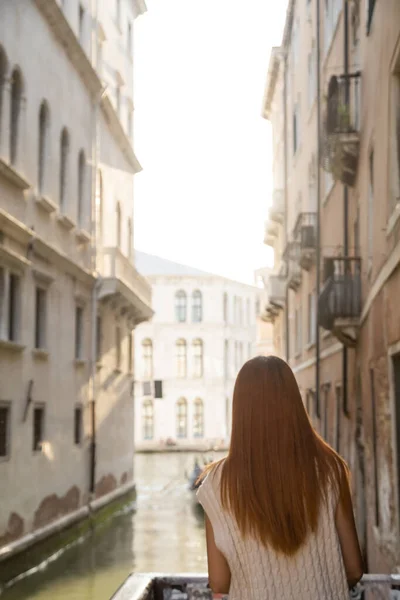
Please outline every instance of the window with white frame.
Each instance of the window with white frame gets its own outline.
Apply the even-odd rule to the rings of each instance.
[[[180,398],[177,403],[176,408],[176,419],[177,417],[176,426],[176,436],[181,439],[187,437],[188,416],[187,411],[187,402],[185,398]]]
[[[35,349],[46,349],[47,325],[47,290],[42,287],[37,286],[35,292],[35,324],[34,345]]]
[[[324,47],[325,53],[327,53],[331,45],[337,22],[341,11],[342,5],[342,0],[324,0]]]
[[[203,343],[201,339],[195,339],[193,342],[193,376],[196,378],[201,378],[203,375]]]
[[[12,342],[19,342],[20,320],[21,296],[21,282],[20,277],[5,267],[0,267],[0,339]]]
[[[200,290],[195,290],[192,295],[192,322],[197,323],[198,323],[202,321],[202,314],[203,310],[202,303],[202,294]]]
[[[177,290],[175,297],[175,308],[176,320],[179,322],[186,322],[187,316],[187,297],[186,293],[182,290]]]
[[[143,440],[152,440],[154,436],[154,408],[153,401],[147,398],[142,405],[142,412],[143,434]]]
[[[196,438],[202,438],[204,435],[204,403],[200,398],[196,398],[194,402],[193,421],[193,436]]]
[[[143,379],[149,381],[153,379],[153,348],[152,339],[147,338],[142,341],[142,375]]]
[[[186,378],[187,374],[187,345],[185,340],[181,339],[176,342],[176,370],[178,378]]]

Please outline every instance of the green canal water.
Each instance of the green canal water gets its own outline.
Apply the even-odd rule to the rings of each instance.
[[[194,462],[194,455],[186,453],[142,454],[135,457],[135,476],[138,494],[136,512],[119,515],[95,530],[83,540],[62,552],[57,558],[42,564],[38,570],[23,579],[1,594],[1,600],[108,600],[130,572],[206,572],[206,557],[203,514],[193,499],[193,495],[188,489],[185,471],[190,471]]]

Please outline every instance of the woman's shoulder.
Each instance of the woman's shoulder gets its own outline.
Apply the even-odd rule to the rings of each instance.
[[[211,494],[216,492],[219,488],[222,470],[224,461],[219,461],[207,466],[202,476],[201,475],[200,485],[197,491],[197,495],[199,499],[203,496]]]

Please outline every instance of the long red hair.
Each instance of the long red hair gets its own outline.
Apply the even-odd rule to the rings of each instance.
[[[259,356],[248,361],[241,369],[236,380],[233,399],[232,430],[229,454],[226,458],[210,466],[207,470],[221,469],[221,499],[223,507],[233,515],[243,536],[251,535],[256,537],[266,546],[270,545],[276,550],[289,556],[294,555],[306,540],[309,533],[316,532],[321,505],[327,498],[328,486],[333,485],[339,495],[343,480],[348,474],[346,463],[314,430],[307,415],[294,375],[287,363],[274,356]]]

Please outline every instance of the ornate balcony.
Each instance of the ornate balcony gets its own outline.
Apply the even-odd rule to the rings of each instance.
[[[274,222],[270,220],[268,220],[265,224],[264,243],[268,246],[274,247],[275,243],[276,238],[277,240],[278,234],[278,225]]]
[[[301,268],[308,271],[315,262],[316,252],[316,235],[317,215],[313,212],[308,212],[306,213],[300,213],[296,222],[293,235],[294,239],[300,244],[300,254],[299,259]]]
[[[283,254],[283,259],[286,263],[287,267],[287,283],[288,287],[294,291],[296,291],[299,289],[302,279],[302,274],[300,264],[301,250],[299,241],[293,240],[287,244]]]
[[[274,222],[278,224],[283,224],[285,211],[284,195],[284,191],[279,189],[275,189],[273,193],[272,205],[269,209],[269,220]]]
[[[319,325],[325,329],[332,332],[345,346],[354,347],[357,341],[361,311],[361,258],[335,257],[337,258],[325,258],[324,265],[324,284],[319,297]]]
[[[360,137],[359,133],[360,121],[361,73],[357,72],[346,76],[332,76],[329,83],[325,120],[324,133],[322,144],[322,165],[324,169],[332,173],[333,177],[347,185],[354,186],[356,178],[360,148]]]
[[[286,278],[281,275],[270,275],[268,279],[266,287],[268,296],[268,303],[265,309],[265,313],[263,317],[264,320],[270,322],[274,322],[275,318],[279,315],[279,313],[284,307],[286,299]]]
[[[100,261],[101,283],[99,294],[99,299],[110,299],[125,313],[129,314],[136,325],[151,318],[153,314],[151,307],[151,286],[147,280],[138,273],[131,259],[127,257],[116,247],[104,248],[99,257]]]

